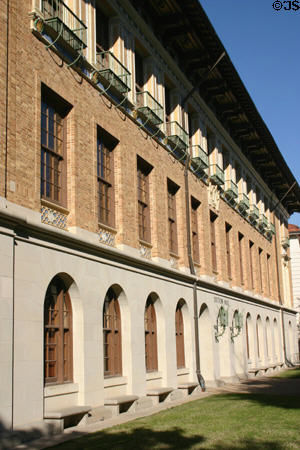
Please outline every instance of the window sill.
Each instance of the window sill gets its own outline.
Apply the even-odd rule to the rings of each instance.
[[[139,239],[139,243],[144,246],[148,248],[152,248],[153,246],[152,244],[148,242],[141,239]]]
[[[126,385],[128,382],[127,377],[119,376],[115,376],[104,378],[104,388],[107,388],[115,386]]]
[[[216,270],[212,270],[212,272],[213,274],[217,275],[220,273]]]
[[[79,391],[79,387],[77,383],[64,383],[66,384],[49,385],[44,387],[44,397],[47,398],[56,396],[69,394],[73,393],[77,393]]]
[[[98,223],[98,227],[102,229],[102,228],[115,234],[117,234],[117,229],[116,229],[113,227],[103,223],[99,222]]]
[[[184,367],[185,368],[181,368],[177,369],[177,376],[180,375],[187,375],[191,372],[190,371],[189,369]]]
[[[66,215],[67,215],[71,212],[69,210],[62,206],[58,204],[45,199],[41,198],[41,205],[44,206],[45,206],[58,211]]]
[[[157,379],[161,379],[162,377],[162,372],[158,371],[153,371],[155,372],[147,372],[146,375],[146,381],[154,380]]]
[[[179,259],[179,255],[177,253],[169,252],[170,257],[174,258]]]

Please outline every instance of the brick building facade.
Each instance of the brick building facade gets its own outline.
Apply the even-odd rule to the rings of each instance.
[[[0,24],[6,38],[0,42],[0,255],[1,372],[5,381],[0,390],[0,418],[8,429],[32,425],[42,427],[54,418],[52,413],[89,404],[95,421],[109,401],[125,395],[134,408],[149,406],[157,389],[169,389],[168,398],[180,397],[186,385],[204,379],[207,385],[276,369],[284,364],[287,355],[296,351],[296,320],[292,302],[287,223],[290,213],[300,210],[300,190],[227,55],[212,68],[224,49],[198,1],[149,2],[142,7],[135,1],[50,0],[4,1],[0,14]]]

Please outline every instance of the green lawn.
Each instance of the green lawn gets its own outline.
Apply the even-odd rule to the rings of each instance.
[[[168,449],[213,449],[217,450],[226,449],[256,449],[267,450],[300,449],[300,394],[299,397],[275,396],[240,394],[232,394],[216,395],[182,405],[145,418],[140,419],[74,440],[54,447],[62,450],[106,449],[112,450],[123,449],[133,450]]]
[[[277,375],[276,376],[276,377],[283,378],[300,379],[300,369],[296,368],[298,369],[292,369],[281,372]]]

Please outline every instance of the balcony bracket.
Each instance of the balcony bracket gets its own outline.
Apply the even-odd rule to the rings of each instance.
[[[178,142],[173,149],[171,146],[168,146],[168,137],[166,137],[163,142],[164,144],[167,148],[168,153],[173,155],[176,159],[176,160],[180,162],[186,158],[187,152],[185,151],[183,151],[183,155],[179,158],[177,157],[175,151],[176,153],[177,148],[181,149],[179,148]]]
[[[67,64],[67,67],[71,67],[77,63],[80,59],[82,56],[83,58],[83,45],[79,51],[78,50],[78,55],[72,62]]]
[[[115,109],[120,108],[127,99],[127,95],[125,94],[123,99],[116,105],[114,105],[114,107]]]

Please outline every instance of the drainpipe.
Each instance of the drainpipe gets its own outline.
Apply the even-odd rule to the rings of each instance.
[[[189,193],[188,172],[190,164],[191,157],[190,153],[187,153],[184,170],[185,190],[186,216],[187,247],[190,272],[192,275],[196,275],[195,270],[192,254],[191,238],[190,215],[190,202]],[[196,371],[198,382],[201,387],[202,391],[205,391],[205,381],[201,373],[200,360],[199,332],[198,321],[198,313],[197,290],[197,279],[194,280],[193,287],[193,298],[194,320],[195,343],[196,361]],[[182,101],[182,107],[184,108],[185,105],[190,96],[198,89],[208,76],[215,68],[223,58],[226,54],[224,51],[214,64],[205,73],[200,79],[199,81],[191,90]]]
[[[184,174],[185,186],[186,217],[187,243],[187,248],[190,273],[196,276],[194,264],[192,256],[191,238],[190,229],[190,208],[189,193],[188,174],[188,170],[190,162],[190,154],[188,153],[186,158]],[[199,385],[201,386],[202,391],[205,391],[205,384],[204,379],[201,373],[200,360],[199,332],[198,321],[198,313],[197,290],[197,281],[195,278],[193,285],[193,299],[194,321],[195,343],[196,370],[196,373]]]
[[[7,17],[6,40],[6,98],[5,102],[6,106],[5,115],[5,156],[4,167],[5,165],[4,174],[4,197],[7,198],[8,173],[8,93],[9,69],[8,71],[9,63],[9,0],[7,0],[7,12],[6,10]]]

